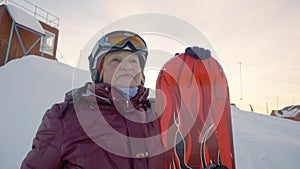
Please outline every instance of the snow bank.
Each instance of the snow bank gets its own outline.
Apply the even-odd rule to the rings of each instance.
[[[0,67],[0,89],[1,93],[0,102],[0,133],[1,137],[0,142],[0,169],[14,169],[19,168],[20,164],[28,151],[30,150],[33,138],[41,121],[43,115],[46,109],[50,108],[53,103],[61,102],[64,98],[64,94],[72,88],[73,84],[72,79],[74,72],[74,68],[58,62],[40,57],[34,56],[27,56],[20,59],[14,59],[4,66]],[[89,73],[87,72],[77,70],[76,72],[83,82],[89,79]]]
[[[299,168],[300,144],[300,137],[299,133],[300,129],[300,123],[298,122],[286,119],[243,111],[232,108],[233,118],[233,127],[234,141],[236,160],[236,165],[238,169],[272,169],[295,168]]]

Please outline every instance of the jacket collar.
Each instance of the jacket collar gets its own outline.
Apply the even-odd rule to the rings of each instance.
[[[99,83],[95,84],[91,84],[89,85],[87,90],[89,90],[83,95],[88,101],[92,96],[94,101],[96,96],[97,103],[98,102],[99,102],[103,104],[106,103],[111,104],[115,102],[129,102],[125,98],[122,92],[118,88],[106,83]],[[135,96],[131,97],[129,101],[137,108],[142,108],[146,110],[150,108],[150,103],[148,99],[149,93],[149,89],[144,87],[143,85],[139,85],[138,88],[137,92]]]

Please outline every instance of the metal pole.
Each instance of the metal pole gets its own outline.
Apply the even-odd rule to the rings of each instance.
[[[44,45],[46,40],[46,36],[44,34],[41,39],[42,41],[41,47],[42,45],[41,57],[45,56],[44,55]]]
[[[37,7],[35,5],[34,16],[36,18],[37,11]]]
[[[278,110],[279,98],[277,95],[277,110]]]
[[[268,102],[266,102],[266,106],[267,116],[269,111],[268,106]]]
[[[40,41],[41,37],[39,37],[32,45],[28,50],[27,50],[25,55],[29,55],[28,54],[33,48],[33,46],[34,48],[36,44]]]
[[[49,21],[49,15],[47,11],[46,18],[46,23],[52,23],[50,22]]]
[[[18,30],[17,26],[15,26],[15,30],[20,43],[23,51],[24,55],[26,55],[26,49],[23,42]]]
[[[243,100],[243,96],[242,85],[242,64],[243,63],[239,62],[240,66],[240,88],[241,96],[240,100]]]
[[[292,97],[293,103],[294,106],[295,104],[295,99],[296,98]]]

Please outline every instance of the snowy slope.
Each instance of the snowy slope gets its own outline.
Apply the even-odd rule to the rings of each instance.
[[[239,110],[233,106],[232,108],[234,133],[235,152],[236,158],[237,168],[242,169],[272,169],[295,168],[299,168],[300,146],[300,123],[295,121],[280,118],[272,116],[268,116],[260,114],[256,114],[249,112]]]
[[[14,169],[19,168],[22,161],[30,149],[34,135],[40,123],[45,110],[49,108],[52,104],[63,100],[64,93],[75,87],[78,87],[89,80],[89,73],[84,71],[77,70],[69,66],[50,60],[34,56],[24,57],[24,58],[11,61],[6,65],[0,68],[0,89],[1,93],[0,104],[0,169]],[[300,123],[294,121],[242,111],[237,109],[236,107],[232,107],[232,111],[234,131],[234,139],[237,168],[242,169],[269,169],[299,168],[300,144]],[[72,79],[76,79],[75,83]]]

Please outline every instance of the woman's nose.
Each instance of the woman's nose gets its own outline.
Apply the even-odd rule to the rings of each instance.
[[[123,60],[120,65],[121,68],[124,69],[131,69],[132,68],[132,64],[127,60]]]

